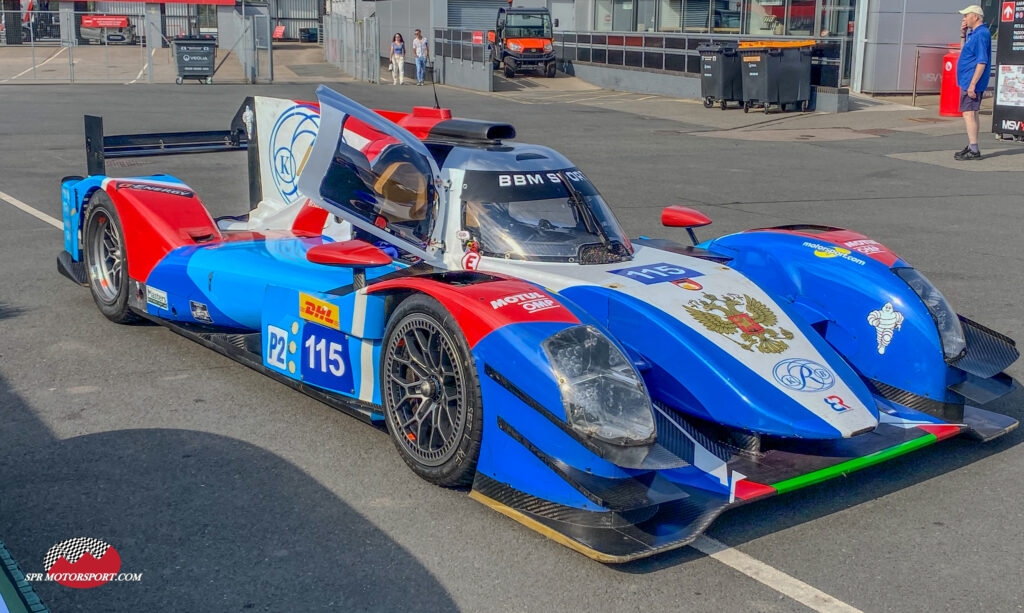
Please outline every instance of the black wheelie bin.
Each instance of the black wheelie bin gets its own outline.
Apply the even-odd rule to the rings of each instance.
[[[717,103],[723,111],[730,100],[742,104],[743,100],[741,63],[736,42],[709,42],[698,45],[697,50],[701,58],[701,94],[705,108],[710,108]]]
[[[745,112],[755,107],[763,107],[765,114],[774,104],[784,111],[787,104],[806,112],[811,98],[811,59],[814,41],[757,41],[739,43],[739,53],[741,61],[743,106]]]

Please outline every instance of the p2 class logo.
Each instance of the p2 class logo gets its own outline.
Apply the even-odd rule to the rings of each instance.
[[[773,370],[773,376],[779,384],[791,390],[805,392],[818,392],[830,389],[834,386],[836,379],[834,374],[827,368],[813,361],[802,358],[788,358],[777,363]]]
[[[105,584],[115,577],[121,568],[122,561],[115,548],[100,540],[92,538],[79,537],[63,541],[50,548],[44,559],[44,570],[56,583],[73,588],[91,588]]]

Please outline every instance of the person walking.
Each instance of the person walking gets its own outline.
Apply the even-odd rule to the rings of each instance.
[[[984,20],[983,9],[978,5],[971,5],[959,11],[963,16],[961,27],[962,48],[957,64],[957,83],[961,91],[959,109],[962,112],[969,142],[967,147],[954,154],[954,159],[959,161],[978,160],[982,157],[978,144],[979,128],[979,112],[982,98],[989,80],[991,53],[991,34]]]
[[[404,85],[404,68],[405,46],[404,39],[400,33],[396,33],[391,44],[391,53],[390,57],[393,80],[393,84],[397,85],[400,84]]]
[[[413,45],[415,55],[416,69],[417,85],[422,87],[426,67],[429,57],[429,44],[427,39],[422,36],[420,29],[415,29]]]

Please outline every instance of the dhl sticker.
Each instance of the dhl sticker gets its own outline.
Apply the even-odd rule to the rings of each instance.
[[[340,312],[338,306],[327,302],[305,293],[299,292],[299,314],[302,319],[323,325],[332,328],[336,330],[340,330]]]

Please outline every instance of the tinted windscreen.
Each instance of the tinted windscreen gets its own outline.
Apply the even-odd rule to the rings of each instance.
[[[533,259],[555,261],[577,261],[595,263],[626,260],[631,252],[629,242],[598,192],[578,169],[570,168],[565,170],[524,173],[481,171],[467,171],[462,193],[463,226],[483,255],[513,259]]]
[[[545,14],[520,14],[510,13],[507,17],[505,35],[506,38],[541,38],[548,39],[552,38],[552,32],[550,16]]]

